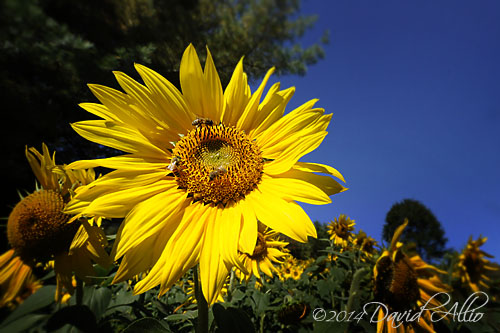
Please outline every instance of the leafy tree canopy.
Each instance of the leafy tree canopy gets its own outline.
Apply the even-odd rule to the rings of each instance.
[[[189,43],[193,43],[201,57],[205,55],[205,45],[210,47],[224,87],[226,85],[238,60],[245,55],[245,70],[251,80],[261,77],[270,67],[275,66],[277,74],[304,74],[308,66],[324,56],[322,45],[327,40],[318,35],[318,43],[303,49],[297,41],[315,23],[315,17],[299,15],[300,0],[22,0],[5,0],[0,2],[0,90],[3,96],[3,110],[2,131],[3,152],[2,175],[8,175],[3,191],[12,199],[2,202],[1,215],[6,216],[17,201],[16,189],[33,189],[34,179],[24,156],[25,145],[40,148],[43,141],[57,151],[57,161],[68,163],[77,159],[95,158],[110,154],[101,147],[88,143],[73,132],[68,123],[89,118],[89,114],[78,108],[77,103],[96,100],[86,87],[86,83],[97,83],[118,88],[111,73],[112,69],[122,71],[138,79],[133,68],[134,61],[149,66],[178,86],[178,69],[182,53]]]
[[[441,258],[444,254],[447,240],[443,229],[440,223],[430,209],[417,200],[409,199],[406,199],[393,205],[386,216],[386,222],[383,228],[383,232],[382,237],[386,242],[390,243],[396,228],[402,224],[407,217],[409,225],[406,227],[400,240],[404,243],[414,247],[416,252],[425,260],[429,260]]]

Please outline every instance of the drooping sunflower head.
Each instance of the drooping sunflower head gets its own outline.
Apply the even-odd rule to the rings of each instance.
[[[247,271],[246,273],[240,270],[237,270],[240,275],[244,280],[248,281],[251,277],[253,275],[260,279],[261,279],[260,271],[264,272],[267,276],[272,277],[274,272],[279,273],[274,264],[281,264],[283,259],[288,256],[288,252],[285,248],[288,243],[280,240],[278,235],[279,234],[260,224],[257,237],[257,241],[253,254],[244,253],[240,253],[240,259]]]
[[[402,250],[403,244],[398,241],[407,224],[407,220],[405,223],[396,229],[389,249],[384,251],[377,261],[374,270],[374,294],[375,300],[386,305],[389,313],[397,312],[402,313],[409,310],[416,311],[422,306],[437,292],[445,292],[450,290],[449,286],[441,282],[438,274],[444,274],[446,273],[433,266],[426,263],[417,255],[411,257],[405,254]],[[400,322],[386,318],[385,320],[380,320],[377,324],[377,332],[383,332],[385,327],[388,332],[400,324],[403,327],[408,327],[408,329],[414,329],[413,325],[417,325],[429,331],[433,331],[429,311],[426,311],[423,317],[417,322]],[[379,318],[383,318],[386,314],[381,307],[379,311]],[[432,304],[437,308],[441,305],[437,300],[433,299]]]
[[[363,230],[359,230],[359,231],[356,235],[353,242],[356,247],[361,251],[362,255],[362,260],[367,259],[365,258],[370,258],[377,252],[376,245],[377,247],[377,242],[372,237],[368,236],[367,235]]]
[[[47,146],[43,143],[43,155],[34,148],[26,149],[26,156],[35,175],[40,184],[41,188],[23,198],[14,208],[9,216],[7,227],[7,235],[10,244],[25,264],[29,265],[42,264],[52,260],[57,279],[56,301],[61,301],[64,289],[71,294],[74,288],[72,284],[73,272],[85,281],[90,276],[94,275],[93,261],[104,266],[110,263],[109,257],[105,251],[106,241],[105,236],[99,227],[89,225],[95,220],[99,226],[101,217],[93,217],[88,220],[79,216],[73,216],[64,212],[68,202],[82,186],[90,183],[96,178],[93,169],[71,170],[65,170],[65,166],[56,164],[54,155],[49,153]]]
[[[14,208],[9,216],[7,227],[7,233],[10,244],[27,263],[31,263],[39,261],[46,261],[63,252],[67,251],[79,226],[79,222],[69,223],[71,216],[63,212],[65,206],[70,199],[72,191],[80,185],[87,184],[94,180],[94,174],[92,170],[65,171],[63,166],[55,164],[55,152],[51,155],[46,145],[42,144],[43,155],[34,148],[26,148],[26,157],[36,177],[40,184],[41,188],[23,198]]]
[[[490,287],[491,280],[488,276],[489,272],[498,271],[497,267],[493,266],[487,258],[492,258],[494,257],[479,248],[486,242],[487,238],[480,236],[477,240],[473,240],[471,235],[466,246],[463,250],[459,257],[458,265],[458,273],[462,285],[468,286],[472,291],[476,292],[481,290],[486,292]]]
[[[14,208],[9,216],[7,227],[7,233],[10,244],[26,262],[45,261],[57,254],[68,250],[69,247],[78,227],[76,223],[67,224],[71,216],[63,213],[65,203],[61,194],[53,190],[46,190],[42,189],[34,192],[21,200]]]
[[[334,244],[338,245],[342,247],[346,247],[353,241],[353,236],[352,232],[354,229],[355,222],[345,215],[341,214],[340,216],[329,223],[327,227],[327,231],[330,235],[330,239],[333,240]]]

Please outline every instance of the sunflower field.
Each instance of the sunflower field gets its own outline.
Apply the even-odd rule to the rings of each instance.
[[[281,89],[279,82],[266,89],[266,85],[275,68],[271,68],[255,91],[251,91],[242,59],[237,63],[229,83],[224,90],[208,47],[203,68],[193,45],[187,46],[180,63],[180,89],[149,67],[134,65],[144,84],[119,71],[114,73],[122,91],[93,83],[88,87],[101,103],[83,103],[79,106],[99,119],[78,121],[71,126],[83,138],[124,154],[58,165],[52,147],[27,147],[25,153],[38,185],[32,193],[24,193],[8,217],[6,228],[11,249],[0,256],[0,280],[1,332],[393,332],[495,332],[500,326],[500,269],[481,248],[487,238],[470,239],[461,253],[450,251],[438,262],[425,262],[412,246],[400,240],[409,222],[407,220],[396,229],[389,244],[380,244],[356,226],[355,220],[342,214],[326,224],[313,223],[298,202],[319,205],[331,204],[331,197],[347,190],[342,173],[328,165],[299,161],[322,143],[332,116],[311,100],[288,112],[284,110],[294,93],[294,88]],[[308,242],[315,242],[304,255]]]

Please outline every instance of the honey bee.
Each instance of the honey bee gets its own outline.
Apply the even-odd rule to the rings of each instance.
[[[192,123],[192,125],[198,127],[202,125],[211,126],[213,125],[213,121],[211,119],[207,118],[196,118]]]
[[[226,173],[227,173],[227,171],[224,167],[220,166],[215,169],[211,171],[210,171],[209,175],[210,181],[212,181],[217,177]]]
[[[180,160],[180,157],[176,156],[174,156],[171,161],[171,162],[167,167],[167,169],[173,172],[176,172],[177,170],[177,165]]]

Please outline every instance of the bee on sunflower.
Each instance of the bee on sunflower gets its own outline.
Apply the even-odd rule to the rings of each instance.
[[[274,69],[269,70],[259,87],[252,94],[241,60],[237,65],[228,86],[223,90],[209,49],[203,70],[194,46],[189,45],[183,54],[180,65],[180,92],[175,86],[153,70],[141,65],[134,65],[145,84],[140,84],[121,72],[113,73],[124,92],[98,85],[88,85],[102,104],[82,103],[81,107],[102,119],[78,122],[72,125],[76,132],[88,140],[123,151],[124,155],[101,159],[76,161],[66,169],[89,168],[99,166],[115,169],[78,192],[66,208],[66,213],[125,218],[118,232],[113,253],[115,260],[121,259],[121,264],[113,282],[122,281],[149,269],[148,275],[135,286],[134,293],[142,293],[160,284],[159,295],[164,294],[189,269],[199,264],[199,274],[202,292],[209,305],[215,301],[232,267],[236,267],[247,274],[248,270],[241,260],[240,253],[253,254],[258,243],[258,221],[275,231],[305,243],[308,236],[316,237],[315,227],[297,201],[319,205],[331,203],[330,195],[347,190],[330,176],[345,180],[336,169],[322,164],[299,162],[300,158],[317,148],[325,137],[331,115],[325,115],[323,109],[314,107],[316,100],[312,100],[284,115],[285,108],[294,93],[294,88],[281,90],[279,83],[273,84],[263,99],[265,87]]]

